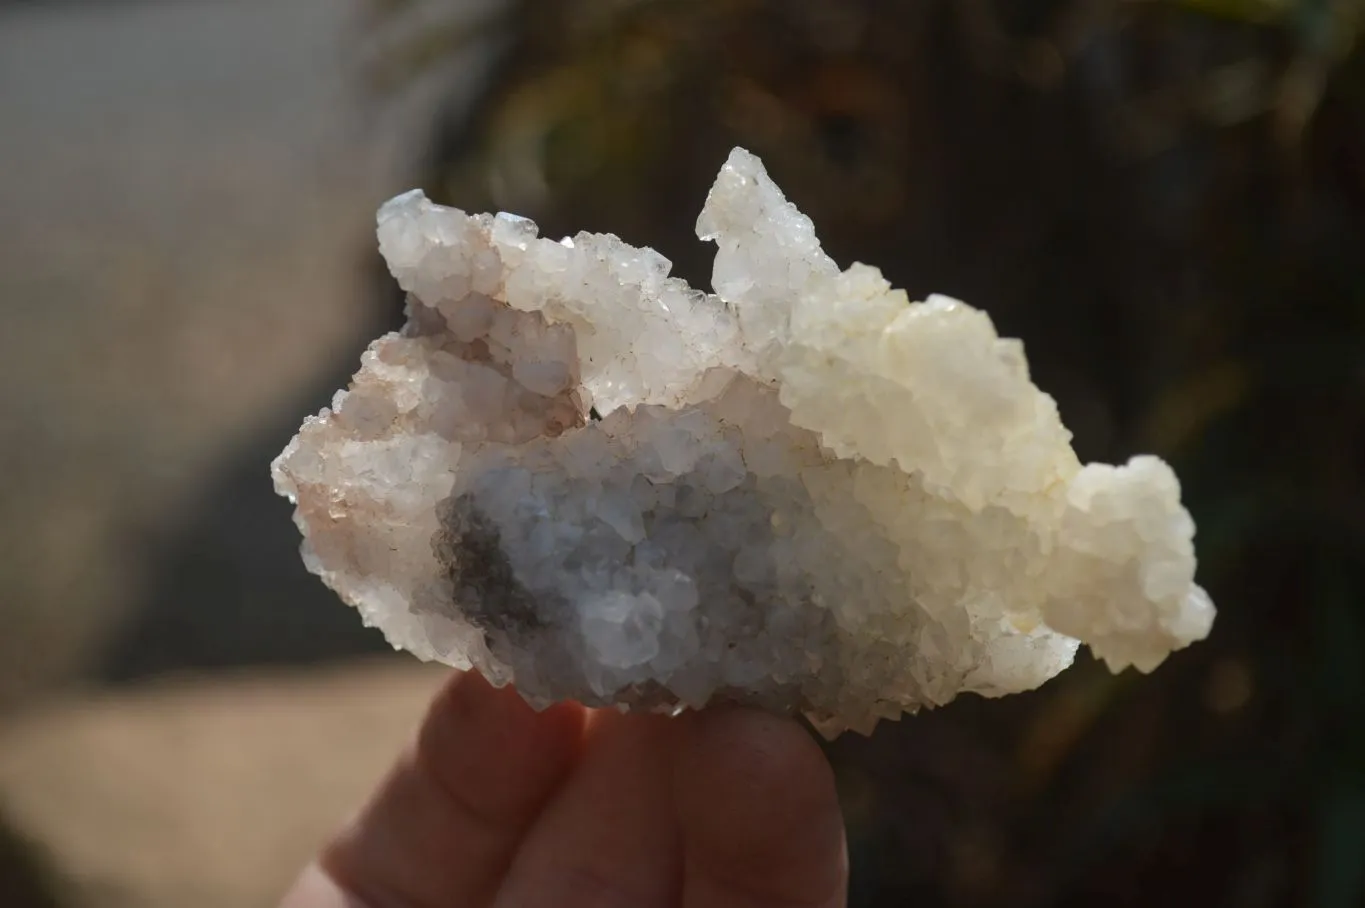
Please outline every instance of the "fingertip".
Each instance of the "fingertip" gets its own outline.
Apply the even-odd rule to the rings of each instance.
[[[726,708],[703,711],[685,719],[690,724],[679,754],[680,783],[685,786],[701,785],[741,797],[746,803],[752,801],[754,810],[788,810],[816,814],[837,814],[833,771],[821,748],[800,724],[789,718],[749,708]],[[780,794],[797,795],[799,800],[785,808],[770,796]],[[756,812],[752,819],[763,820],[769,818]]]
[[[739,708],[703,712],[692,717],[675,765],[676,800],[693,885],[706,887],[707,898],[720,905],[722,888],[742,898],[732,904],[750,904],[741,897],[814,905],[840,905],[847,878],[843,823],[831,768],[820,747],[796,721],[757,711]]]
[[[480,783],[465,795],[477,803],[488,799],[490,810],[504,814],[509,807],[520,802],[529,810],[539,805],[532,799],[517,796],[525,791],[547,790],[569,767],[578,749],[587,712],[577,703],[559,703],[537,712],[509,685],[497,689],[477,671],[453,672],[433,701],[418,733],[417,760],[442,786],[469,790],[471,777]]]
[[[358,897],[348,892],[331,876],[316,863],[310,863],[302,873],[280,903],[280,908],[371,908]]]
[[[524,833],[576,761],[584,717],[582,707],[566,704],[537,713],[511,688],[496,689],[475,672],[454,672],[433,699],[413,745],[406,750],[353,823],[321,853],[319,865],[344,891],[365,896],[372,905],[392,902],[420,906],[448,904],[482,904],[497,887]]]

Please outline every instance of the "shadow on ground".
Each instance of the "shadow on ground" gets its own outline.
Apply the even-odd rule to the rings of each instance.
[[[363,627],[356,615],[304,567],[299,552],[301,538],[292,521],[292,506],[273,491],[268,466],[297,431],[304,417],[327,406],[336,390],[345,387],[358,365],[359,352],[369,340],[402,324],[397,292],[381,262],[374,263],[371,320],[358,328],[347,355],[225,460],[225,470],[208,481],[197,506],[188,509],[189,521],[154,541],[155,563],[151,588],[115,636],[95,668],[94,679],[104,683],[129,682],[165,674],[253,666],[306,664],[390,651],[379,632]]]
[[[9,908],[62,908],[71,903],[64,897],[64,889],[40,848],[9,826],[4,816],[0,812],[0,903]]]

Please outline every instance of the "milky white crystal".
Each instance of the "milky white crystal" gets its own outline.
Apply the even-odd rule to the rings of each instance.
[[[544,240],[531,222],[511,215],[466,215],[409,192],[380,209],[379,247],[409,298],[407,327],[372,343],[350,388],[305,425],[272,466],[277,489],[296,503],[307,565],[399,648],[511,683],[535,706],[562,699],[663,711],[728,699],[805,713],[827,735],[949,701],[965,690],[993,697],[1036,687],[1069,665],[1082,641],[1113,668],[1153,669],[1172,651],[1207,635],[1215,610],[1194,579],[1193,527],[1170,467],[1151,456],[1118,467],[1078,462],[1053,400],[1031,384],[1021,343],[999,338],[985,313],[940,295],[915,303],[864,264],[841,271],[821,250],[811,222],[784,198],[754,156],[736,148],[722,170],[699,218],[698,234],[718,245],[711,296],[670,277],[667,259],[606,234]]]

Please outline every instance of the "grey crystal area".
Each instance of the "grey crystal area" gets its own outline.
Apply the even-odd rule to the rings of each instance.
[[[479,506],[471,494],[452,497],[438,506],[437,514],[441,528],[433,542],[437,562],[447,574],[451,584],[451,612],[462,616],[487,631],[520,637],[551,622],[554,609],[548,602],[537,604],[535,595],[520,582],[502,544],[502,531]]]
[[[491,452],[467,469],[470,477],[442,507],[442,528],[436,539],[439,560],[452,565],[453,596],[470,620],[484,628],[491,653],[511,666],[524,695],[548,699],[568,697],[596,706],[617,701],[624,692],[652,687],[649,705],[704,704],[719,692],[785,709],[810,709],[819,696],[807,686],[838,687],[840,654],[857,647],[841,637],[823,601],[834,592],[827,578],[808,569],[847,547],[815,518],[813,505],[801,484],[790,477],[759,478],[745,468],[738,431],[729,430],[735,444],[676,450],[676,463],[661,463],[658,447],[612,436],[626,428],[645,436],[726,439],[726,427],[703,411],[645,408],[627,420],[624,413],[557,439]],[[857,566],[858,553],[843,551],[847,564]],[[564,463],[575,464],[573,477],[564,476]],[[615,449],[619,459],[594,452]]]

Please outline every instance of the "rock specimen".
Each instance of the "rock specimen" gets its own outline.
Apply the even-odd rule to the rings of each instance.
[[[803,712],[827,735],[949,701],[965,690],[993,697],[1036,687],[1069,665],[1082,641],[1114,669],[1152,670],[1171,652],[1207,635],[1215,610],[1194,579],[1193,527],[1170,467],[1151,456],[1118,467],[1078,462],[1053,400],[1031,384],[1021,343],[999,338],[986,314],[944,296],[913,303],[868,265],[841,270],[822,252],[810,221],[788,202],[753,155],[736,148],[720,173],[698,221],[698,235],[717,244],[712,296],[670,277],[667,259],[606,234],[543,240],[532,222],[510,215],[466,215],[409,192],[380,209],[379,247],[409,297],[407,327],[372,343],[350,388],[304,427],[272,466],[277,490],[296,502],[307,565],[396,645],[428,660],[478,669],[496,683],[511,682],[535,706],[562,699],[667,712],[726,699]]]

